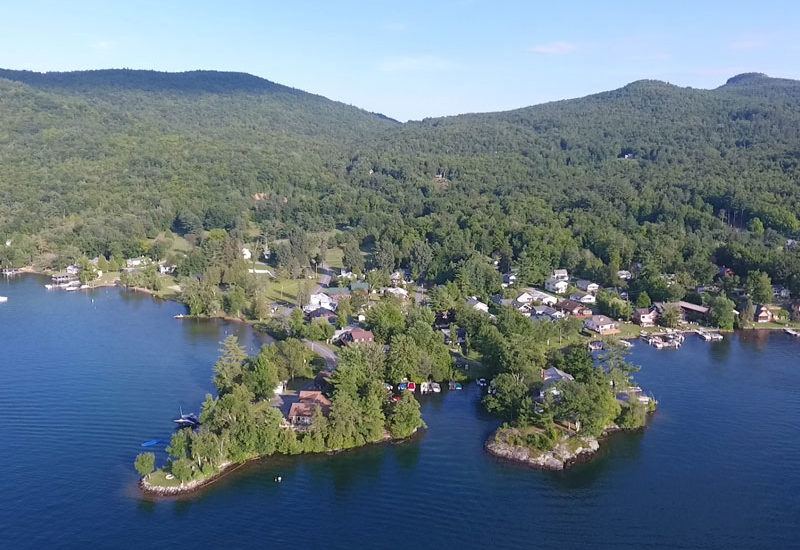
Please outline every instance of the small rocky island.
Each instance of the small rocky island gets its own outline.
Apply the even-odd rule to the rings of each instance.
[[[547,359],[549,367],[541,369],[541,380],[530,381],[520,374],[508,373],[500,374],[493,380],[483,401],[488,410],[502,417],[507,421],[486,441],[485,448],[493,456],[539,469],[559,471],[589,460],[600,448],[600,438],[612,432],[639,429],[645,426],[647,415],[655,410],[657,402],[634,383],[631,374],[638,369],[625,361],[626,348],[610,344],[604,354],[594,357],[583,347],[555,351]]]

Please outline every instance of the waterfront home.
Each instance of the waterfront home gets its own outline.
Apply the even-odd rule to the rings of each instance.
[[[561,281],[569,282],[569,272],[565,269],[555,269],[552,273],[551,278]]]
[[[488,313],[488,305],[480,301],[477,297],[473,296],[466,300],[466,304],[469,308],[486,313]]]
[[[585,292],[577,292],[570,294],[569,299],[580,303],[585,304],[591,305],[596,303],[596,297],[592,294]]]
[[[324,293],[320,292],[314,293],[309,297],[309,303],[303,307],[303,311],[309,312],[313,311],[321,307],[332,311],[336,309],[336,305],[331,297]]]
[[[684,301],[680,301],[672,303],[654,302],[653,305],[656,310],[659,317],[662,316],[667,307],[672,306],[676,307],[679,311],[681,321],[704,320],[708,314],[710,307],[699,305]]]
[[[579,280],[576,284],[579,289],[586,292],[594,294],[598,292],[600,288],[598,284],[587,280]]]
[[[771,310],[765,305],[761,305],[758,309],[755,319],[757,323],[767,323],[771,322],[775,320],[775,316]]]
[[[592,310],[580,303],[570,300],[563,300],[554,307],[567,315],[570,315],[577,318],[584,318],[592,315]]]
[[[372,332],[361,328],[355,328],[341,335],[340,341],[343,345],[347,345],[365,343],[369,343],[374,341],[374,336]]]
[[[306,427],[311,425],[312,420],[315,409],[319,408],[323,415],[327,416],[331,407],[331,401],[323,395],[321,391],[309,390],[304,390],[299,392],[298,401],[292,404],[288,415],[288,419],[291,424],[296,427]]]
[[[558,279],[554,277],[549,277],[545,282],[545,289],[548,291],[553,292],[557,294],[563,294],[567,292],[568,287],[568,283],[566,280]]]
[[[172,265],[161,262],[158,267],[159,274],[164,275],[170,275],[175,273],[177,269],[177,265]]]
[[[555,367],[542,370],[542,376],[543,384],[535,401],[543,402],[546,398],[546,394],[549,393],[555,397],[560,396],[561,392],[554,386],[558,383],[563,382],[573,382],[575,377]]]
[[[150,260],[143,256],[139,256],[141,257],[126,259],[126,266],[129,270],[145,266]]]
[[[388,287],[383,289],[383,295],[390,295],[398,298],[403,301],[408,300],[409,294],[405,289],[398,287]]]
[[[589,330],[597,333],[601,335],[615,334],[619,332],[619,324],[608,317],[604,315],[593,315],[584,322],[584,327]]]
[[[633,322],[643,327],[653,327],[657,321],[658,317],[656,310],[649,308],[635,308],[633,315]]]

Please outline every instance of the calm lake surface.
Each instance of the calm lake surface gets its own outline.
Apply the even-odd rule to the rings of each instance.
[[[143,441],[170,437],[178,407],[194,412],[211,387],[212,368],[220,341],[233,331],[252,353],[267,339],[234,324],[173,320],[183,306],[113,289],[84,292],[45,291],[40,278],[29,276],[0,282],[0,294],[10,298],[0,309],[0,548],[85,547],[193,548],[292,545],[303,547],[522,548],[541,547],[730,548],[797,547],[800,506],[800,340],[782,334],[748,333],[711,345],[691,335],[680,351],[660,351],[637,343],[631,358],[643,367],[636,379],[662,403],[646,433],[618,435],[605,444],[597,460],[561,474],[534,471],[494,461],[481,448],[496,422],[481,412],[477,387],[421,399],[428,429],[418,440],[401,445],[378,446],[336,456],[279,458],[243,468],[200,493],[181,500],[150,501],[138,494],[133,461]],[[158,446],[157,460],[163,461],[163,446]]]

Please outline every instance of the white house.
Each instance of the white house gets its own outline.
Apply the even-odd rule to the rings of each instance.
[[[336,304],[331,297],[323,293],[315,293],[310,296],[308,304],[302,308],[307,312],[313,311],[319,308],[324,308],[333,311],[336,309]]]
[[[584,321],[584,327],[587,329],[602,335],[607,334],[613,334],[619,332],[619,324],[608,317],[604,315],[594,315]]]
[[[244,260],[249,260],[252,258],[252,254],[250,250],[246,247],[241,249],[242,256]]]
[[[126,268],[134,268],[143,266],[147,262],[146,258],[142,256],[137,258],[131,258],[126,260]]]
[[[517,301],[521,301],[524,296],[529,297],[529,302],[536,302],[547,305],[552,306],[558,302],[558,298],[554,296],[534,288],[528,288],[524,293],[517,298]]]
[[[390,287],[383,289],[383,295],[389,294],[394,296],[403,300],[408,299],[409,295],[408,291],[402,288],[398,287]]]
[[[632,274],[630,271],[626,270],[619,270],[617,273],[617,277],[624,280],[629,280],[632,278]]]
[[[586,280],[579,280],[577,283],[577,287],[581,290],[588,292],[593,294],[599,292],[599,284]]]
[[[466,305],[472,309],[486,313],[488,313],[488,305],[482,302],[474,296],[466,300]]]
[[[558,279],[554,277],[550,277],[545,283],[545,289],[551,292],[558,294],[563,294],[567,292],[568,286],[568,282],[562,279]],[[559,271],[565,271],[563,270],[556,270]]]
[[[569,298],[574,301],[579,302],[583,304],[596,304],[596,299],[594,295],[586,292],[575,292],[570,295]]]
[[[564,269],[555,269],[552,273],[551,278],[562,281],[569,281],[569,275],[568,270]]]

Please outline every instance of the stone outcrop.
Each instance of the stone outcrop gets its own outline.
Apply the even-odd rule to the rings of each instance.
[[[492,455],[502,459],[519,463],[534,468],[546,470],[559,471],[576,464],[586,461],[599,450],[599,441],[593,437],[580,437],[574,436],[563,439],[550,451],[540,451],[519,445],[512,445],[506,442],[501,433],[499,437],[493,437],[486,444],[486,450]]]

